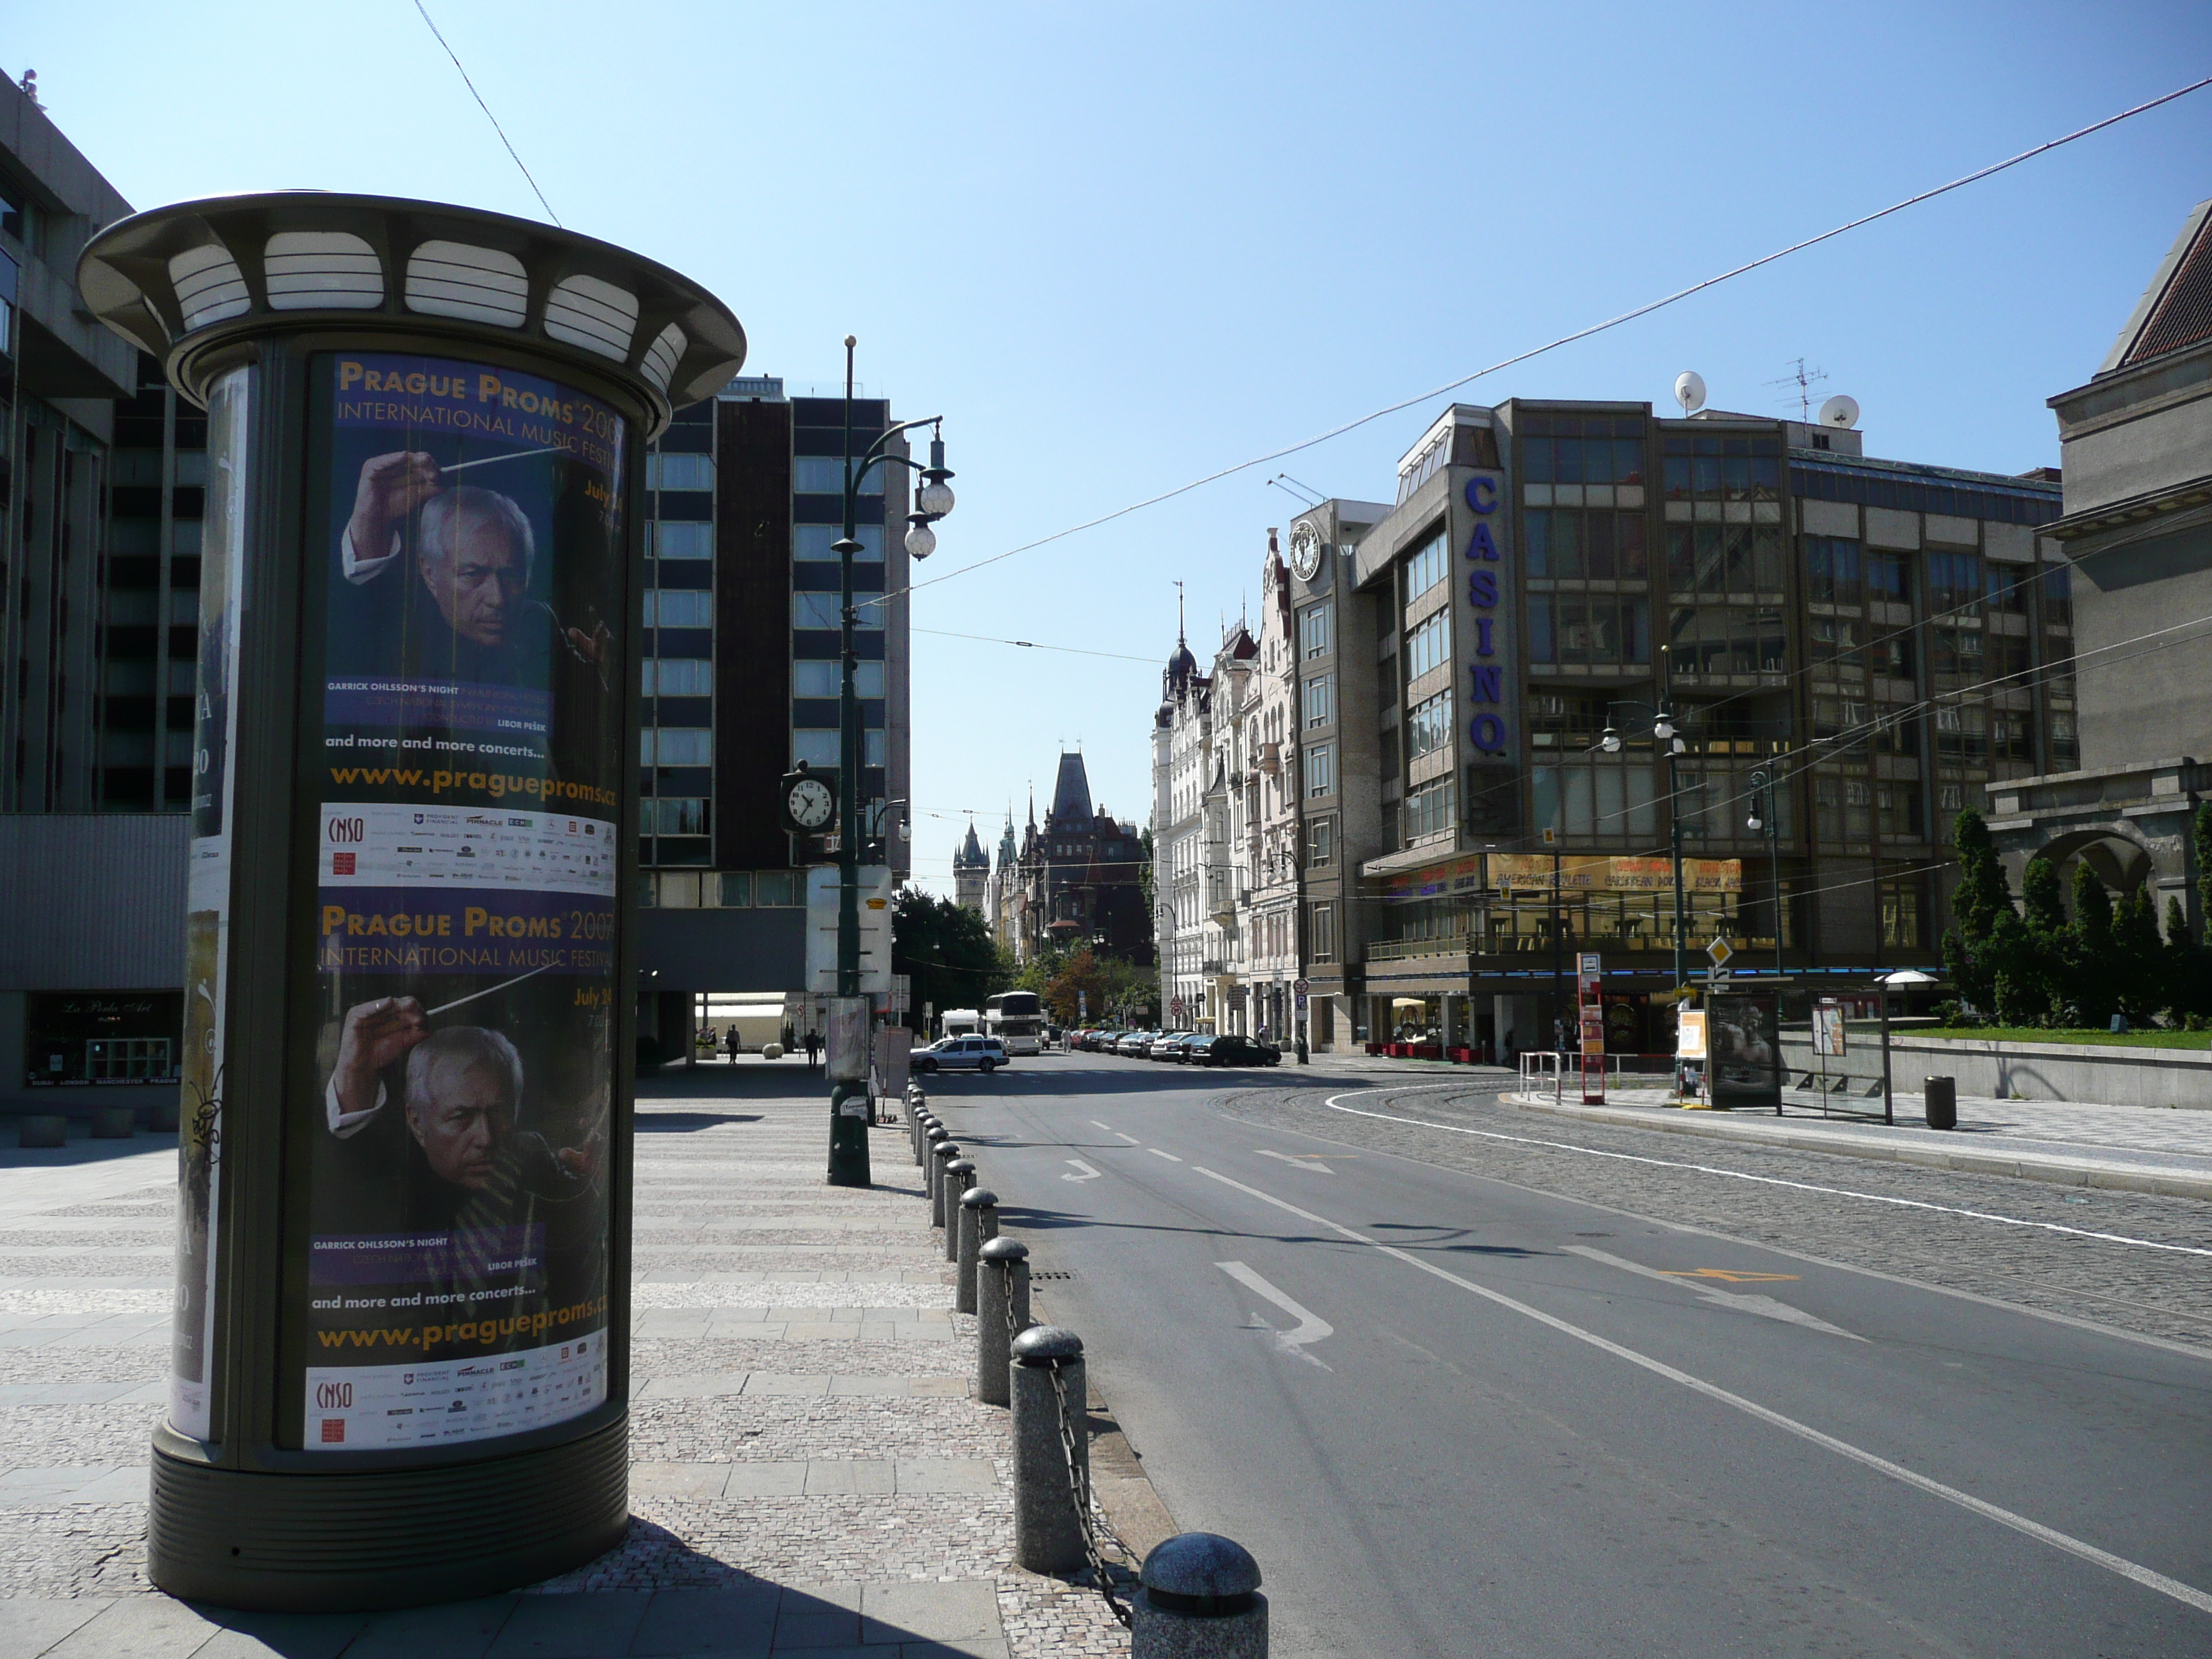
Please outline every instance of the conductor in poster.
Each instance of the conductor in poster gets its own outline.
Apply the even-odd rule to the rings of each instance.
[[[621,748],[623,421],[580,391],[493,365],[366,353],[320,358],[313,510],[324,526],[326,685],[315,927],[321,1027],[312,1079],[294,1096],[312,1156],[299,1311],[302,1444],[313,1450],[375,1449],[494,1437],[564,1420],[604,1401],[614,1067],[614,927]]]

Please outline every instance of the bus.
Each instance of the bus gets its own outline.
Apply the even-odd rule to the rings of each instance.
[[[1000,1037],[1009,1056],[1041,1054],[1045,1019],[1040,997],[1034,992],[1010,991],[988,997],[984,1012],[984,1035]]]
[[[980,1034],[982,1030],[982,1018],[976,1011],[967,1009],[947,1009],[940,1018],[939,1037],[947,1037]]]

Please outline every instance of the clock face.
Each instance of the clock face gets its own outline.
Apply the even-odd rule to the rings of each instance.
[[[1301,580],[1310,581],[1319,568],[1322,556],[1322,543],[1312,525],[1302,523],[1295,527],[1291,536],[1290,561],[1292,570]]]
[[[805,829],[817,829],[826,824],[833,815],[835,805],[834,798],[828,786],[821,781],[810,778],[800,780],[791,787],[787,800],[787,811],[792,822]]]

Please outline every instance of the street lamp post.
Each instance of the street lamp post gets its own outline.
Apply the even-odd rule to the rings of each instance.
[[[1773,889],[1775,970],[1778,994],[1784,969],[1783,943],[1784,889],[1778,859],[1778,823],[1774,802],[1775,779],[1764,768],[1751,774],[1750,787],[1752,810],[1746,826],[1755,833],[1764,831],[1768,845],[1771,876]]]
[[[935,550],[934,522],[950,514],[955,502],[944,459],[940,417],[927,417],[889,426],[854,462],[853,399],[856,337],[848,334],[844,402],[842,537],[832,550],[839,555],[841,611],[840,781],[838,854],[837,994],[841,1000],[860,997],[859,874],[862,836],[859,791],[864,744],[858,696],[854,557],[862,549],[856,537],[859,486],[874,465],[896,462],[914,469],[919,475],[905,546],[910,556],[921,561]],[[866,1094],[865,1080],[839,1079],[833,1083],[827,1184],[862,1187],[871,1185],[866,1118],[844,1110],[849,1098]],[[933,428],[929,466],[919,469],[909,458],[888,453],[890,441],[908,429],[927,425]]]
[[[1674,995],[1678,1020],[1686,985],[1686,947],[1687,927],[1687,911],[1683,871],[1683,840],[1677,761],[1685,745],[1678,735],[1672,705],[1672,664],[1670,647],[1661,646],[1662,683],[1659,708],[1653,711],[1652,737],[1663,746],[1668,768],[1669,836],[1674,911],[1673,947]],[[1607,754],[1618,754],[1623,746],[1621,737],[1609,721],[1600,741]],[[1680,1086],[1680,1065],[1678,1058],[1676,1071],[1677,1089]],[[1615,703],[1612,707],[1644,705]]]

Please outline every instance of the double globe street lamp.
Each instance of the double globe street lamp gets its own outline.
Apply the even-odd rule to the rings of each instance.
[[[915,471],[917,482],[903,544],[911,559],[924,560],[937,549],[933,524],[951,514],[955,503],[941,436],[941,416],[925,417],[890,426],[856,459],[854,453],[854,389],[856,337],[848,334],[844,403],[842,537],[832,548],[839,557],[841,655],[837,961],[837,996],[842,1000],[861,998],[859,873],[861,852],[860,787],[864,742],[857,686],[855,556],[864,550],[857,538],[859,487],[875,466],[896,463]],[[832,1073],[858,1068],[858,1076],[835,1079],[827,1184],[862,1187],[871,1185],[867,1130],[867,1054],[833,1056]],[[902,433],[925,425],[932,428],[929,465],[923,468],[889,447]],[[872,1022],[864,1017],[844,1026],[872,1034]],[[888,592],[872,602],[887,604]]]

